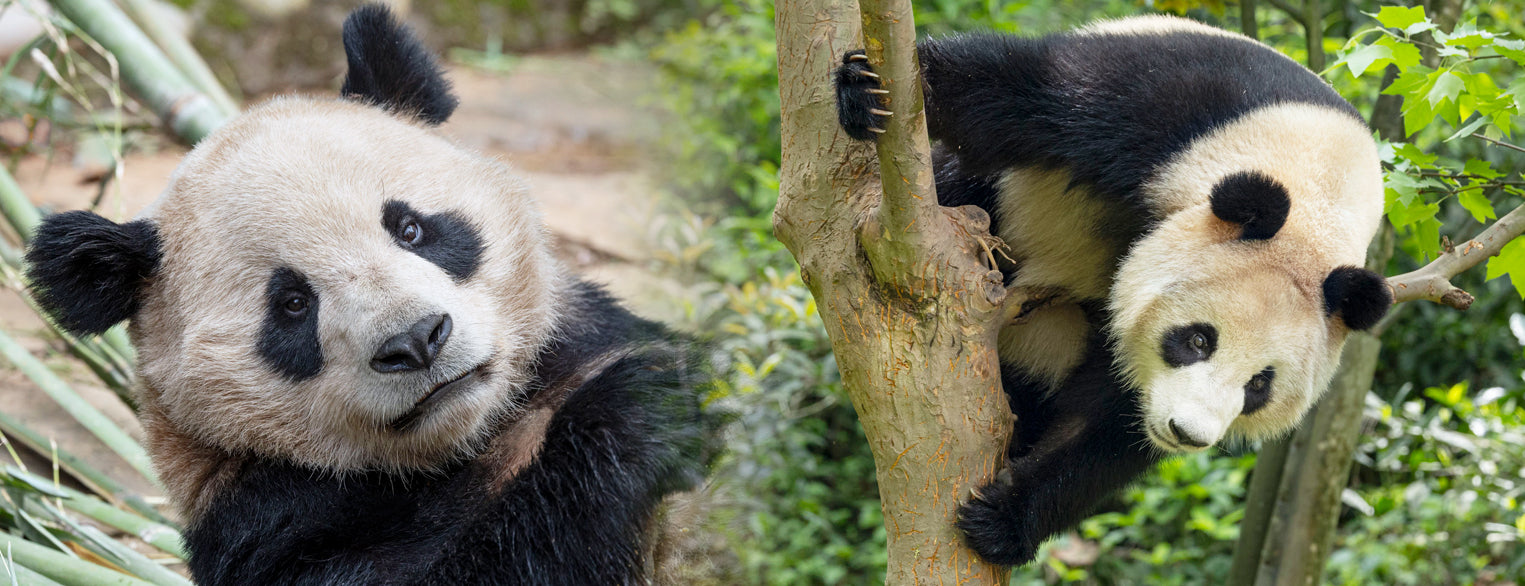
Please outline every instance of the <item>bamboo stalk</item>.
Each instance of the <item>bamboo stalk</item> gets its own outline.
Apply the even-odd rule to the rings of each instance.
[[[130,533],[164,552],[183,560],[187,558],[183,545],[182,535],[174,528],[122,510],[106,502],[67,486],[56,485],[49,480],[11,466],[5,466],[4,473],[34,484],[42,484],[68,495],[68,499],[63,501],[63,507],[111,527]]]
[[[197,89],[196,85],[116,6],[108,0],[51,0],[54,7],[113,54],[121,65],[122,78],[128,88],[157,114],[176,136],[193,145],[229,118],[211,98]]]
[[[61,379],[6,334],[0,330],[0,352],[83,426],[119,455],[141,474],[156,485],[160,486],[146,452],[140,445],[97,409],[88,403]]]
[[[235,101],[228,93],[199,54],[185,37],[170,29],[162,19],[155,18],[149,0],[119,0],[128,13],[157,44],[171,61],[176,64],[194,85],[217,104],[226,117],[237,113],[238,107]]]
[[[14,578],[16,586],[62,586],[61,584],[19,564],[13,563],[8,558],[3,551],[0,551],[0,573],[6,573],[0,577],[0,581],[9,585]]]
[[[53,449],[45,437],[0,411],[0,430],[7,438],[18,442],[37,453],[54,457],[61,468],[96,494],[114,503],[119,502],[148,519],[167,526],[174,527],[174,523],[160,513],[140,495],[130,490],[113,478],[98,470],[70,452],[62,449]]]
[[[8,533],[0,532],[0,553],[7,554],[17,563],[49,578],[64,586],[154,586],[153,584],[67,555],[44,546],[24,540]]]
[[[41,220],[41,214],[36,207],[26,196],[9,172],[0,166],[0,211],[22,240],[23,244],[29,242],[35,233],[36,227]]]

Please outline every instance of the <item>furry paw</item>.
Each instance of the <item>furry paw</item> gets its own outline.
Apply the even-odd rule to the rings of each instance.
[[[874,73],[863,50],[853,50],[844,55],[842,65],[836,70],[835,77],[839,123],[850,137],[861,140],[872,140],[876,134],[884,132],[886,118],[893,113],[883,108],[882,95],[889,93],[882,88],[878,75]]]
[[[1032,540],[1025,528],[1024,512],[1020,490],[1012,483],[1012,476],[1009,469],[998,474],[995,480],[977,490],[968,501],[959,507],[957,526],[964,536],[965,543],[983,559],[992,564],[1015,566],[1029,563],[1035,559],[1041,540]]]

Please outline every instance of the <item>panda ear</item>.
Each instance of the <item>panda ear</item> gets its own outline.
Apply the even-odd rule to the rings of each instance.
[[[1326,314],[1331,317],[1338,315],[1348,327],[1354,330],[1366,330],[1375,325],[1386,313],[1393,303],[1392,293],[1382,276],[1366,269],[1350,266],[1335,268],[1323,282],[1323,291]]]
[[[406,27],[396,21],[387,7],[381,4],[367,4],[353,11],[344,23],[342,35],[349,69],[341,91],[341,96],[370,103],[394,112],[411,116],[431,126],[443,123],[453,112],[458,102],[434,57],[422,46]]]
[[[1240,172],[1225,177],[1213,189],[1211,196],[1211,208],[1214,215],[1225,221],[1242,226],[1240,240],[1264,240],[1272,238],[1284,224],[1290,208],[1290,199],[1284,187],[1269,176],[1256,172]]]
[[[162,255],[156,226],[148,219],[118,224],[90,212],[74,211],[48,217],[40,225],[26,254],[28,278],[33,296],[41,307],[64,329],[76,335],[99,334],[136,313],[139,306],[138,297],[147,280],[159,266]]]

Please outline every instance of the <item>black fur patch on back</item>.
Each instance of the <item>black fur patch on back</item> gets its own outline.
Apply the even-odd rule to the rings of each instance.
[[[257,344],[260,356],[271,368],[292,382],[299,382],[316,376],[322,370],[323,358],[317,330],[318,324],[319,298],[305,277],[293,269],[283,267],[275,270],[267,283],[266,294],[267,308]],[[295,299],[302,300],[303,311],[292,311],[289,303]]]
[[[156,226],[148,219],[118,224],[88,211],[72,211],[48,217],[39,226],[26,255],[28,276],[33,296],[41,307],[64,329],[76,335],[99,334],[136,313],[139,307],[138,295],[147,280],[158,267],[162,254]]]
[[[1393,303],[1392,293],[1382,276],[1364,268],[1345,266],[1334,269],[1323,282],[1323,291],[1326,314],[1330,316],[1338,315],[1352,330],[1365,330],[1375,325],[1386,313]]]
[[[480,266],[485,244],[478,229],[459,213],[447,212],[426,215],[413,210],[407,203],[396,200],[389,200],[384,203],[382,214],[382,225],[394,238],[398,245],[438,266],[458,282],[469,279]],[[402,237],[402,230],[410,222],[416,222],[422,233],[418,244],[411,244]]]
[[[1279,103],[1308,103],[1327,107],[1360,119],[1359,113],[1318,76],[1268,47],[1243,38],[1184,31],[1165,34],[1061,34],[1035,38],[1001,34],[970,34],[924,41],[918,46],[926,90],[926,108],[930,135],[957,155],[969,173],[989,176],[1009,168],[1036,167],[1070,169],[1075,183],[1095,186],[1100,195],[1131,201],[1138,197],[1140,185],[1192,141],[1254,110]]]
[[[384,4],[368,4],[355,10],[345,21],[342,34],[349,69],[340,94],[345,97],[369,102],[394,112],[413,116],[430,125],[437,125],[446,121],[459,104],[434,57],[422,46],[406,27],[398,23]]]
[[[1266,240],[1272,238],[1284,224],[1290,209],[1290,199],[1284,187],[1272,178],[1259,172],[1247,171],[1232,174],[1219,181],[1211,192],[1211,208],[1214,215],[1222,220],[1242,226],[1241,240]]]

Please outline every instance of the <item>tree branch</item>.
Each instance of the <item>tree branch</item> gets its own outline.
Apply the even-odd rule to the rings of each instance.
[[[1500,218],[1472,239],[1458,246],[1451,247],[1430,263],[1417,270],[1387,279],[1389,287],[1393,290],[1395,303],[1424,299],[1462,310],[1468,310],[1474,299],[1471,294],[1451,284],[1450,279],[1500,252],[1504,245],[1525,232],[1525,204]]]
[[[1307,22],[1305,19],[1305,9],[1294,6],[1285,0],[1266,0],[1268,4],[1284,12],[1295,21],[1301,24],[1306,28]]]
[[[831,340],[843,381],[874,455],[888,542],[887,583],[1005,584],[1006,569],[984,563],[964,546],[954,526],[957,507],[974,488],[990,481],[1003,459],[1013,419],[1000,384],[996,340],[1006,295],[999,272],[988,267],[988,216],[977,208],[943,208],[937,205],[916,64],[912,16],[908,0],[872,0],[861,15],[851,0],[780,0],[776,5],[782,145],[779,201],[774,214],[775,233],[800,263],[802,279],[811,290]],[[873,153],[866,143],[850,140],[838,125],[830,78],[846,50],[865,47],[890,99],[884,108],[894,112],[878,142],[882,171],[876,175]],[[870,31],[867,39],[860,38],[860,22]]]

